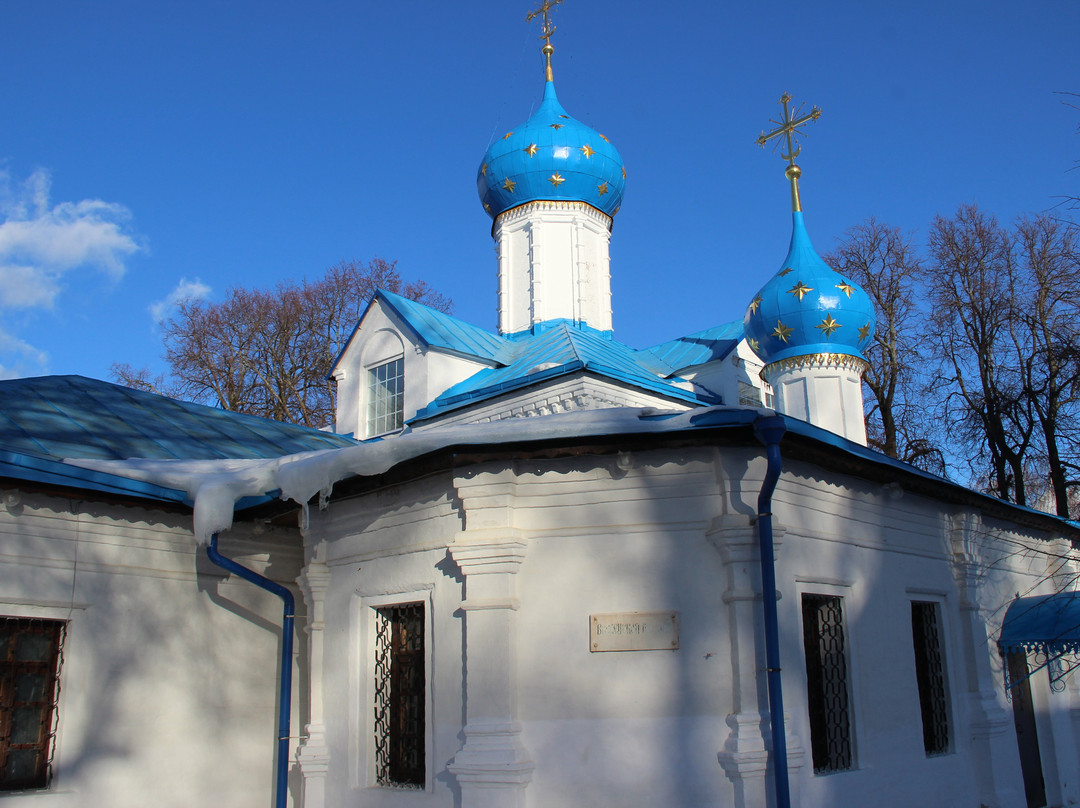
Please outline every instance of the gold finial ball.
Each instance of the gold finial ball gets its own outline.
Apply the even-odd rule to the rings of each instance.
[[[552,55],[554,51],[554,47],[549,43],[548,43],[543,46],[542,51],[544,55],[548,56]]]
[[[801,170],[799,166],[793,164],[788,166],[785,172],[785,176],[790,180],[798,180],[801,176]]]

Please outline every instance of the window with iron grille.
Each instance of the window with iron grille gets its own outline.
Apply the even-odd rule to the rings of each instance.
[[[425,780],[425,713],[426,691],[425,672],[424,603],[410,603],[375,609],[375,702],[374,709],[376,782],[381,785],[404,787],[423,787]]]
[[[842,597],[811,594],[803,594],[802,607],[805,661],[807,677],[807,698],[810,723],[812,756],[815,773],[825,773],[850,769],[852,764],[851,722],[842,603]]]
[[[403,356],[368,369],[367,437],[380,435],[400,429],[403,424],[404,396],[404,363]]]
[[[0,790],[7,791],[45,788],[50,778],[57,717],[56,711],[63,644],[66,625],[63,621],[24,618],[0,618]]]
[[[938,603],[913,601],[911,614],[916,676],[920,703],[925,753],[929,756],[948,752],[950,740],[949,708],[945,684],[944,663],[941,635],[939,608]]]

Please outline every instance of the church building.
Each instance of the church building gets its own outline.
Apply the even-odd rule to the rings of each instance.
[[[386,291],[377,292],[336,362],[336,428],[323,432],[237,415],[74,376],[0,381],[0,650],[0,788],[15,806],[221,805],[257,808],[572,808],[822,808],[845,805],[1031,808],[1080,804],[1080,681],[1068,674],[1080,651],[1078,525],[959,486],[867,448],[861,380],[876,321],[867,293],[824,263],[812,245],[800,202],[797,135],[819,111],[801,117],[783,96],[781,121],[761,141],[782,138],[793,211],[787,257],[767,270],[742,319],[639,350],[616,341],[612,326],[610,240],[627,181],[622,157],[606,136],[570,115],[555,93],[549,1],[543,2],[543,100],[526,122],[495,138],[480,161],[476,183],[495,246],[497,331],[489,331]]]

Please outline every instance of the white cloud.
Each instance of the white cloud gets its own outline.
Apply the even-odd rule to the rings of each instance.
[[[0,379],[7,379],[38,374],[42,372],[48,363],[48,354],[36,348],[22,340],[0,329],[0,357],[5,361],[0,363]]]
[[[186,300],[206,298],[210,293],[212,289],[197,278],[191,281],[183,277],[177,286],[165,299],[152,303],[148,308],[155,323],[161,324],[172,312],[179,303]]]
[[[0,308],[50,308],[60,289],[57,278],[46,273],[36,267],[13,264],[0,264]]]
[[[124,274],[126,259],[141,248],[126,228],[131,213],[123,205],[92,199],[59,203],[51,207],[49,197],[51,182],[47,171],[38,169],[20,184],[14,184],[8,171],[0,170],[0,283],[0,308],[50,308],[62,289],[62,279],[65,273],[82,268],[93,268],[116,280]]]

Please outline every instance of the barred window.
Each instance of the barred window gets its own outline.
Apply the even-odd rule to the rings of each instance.
[[[404,398],[404,361],[403,356],[368,369],[367,433],[368,437],[380,435],[400,429],[403,424]]]
[[[912,630],[915,660],[915,669],[920,703],[925,753],[929,756],[948,752],[950,739],[949,708],[945,684],[944,663],[941,635],[939,608],[938,603],[913,601],[911,605]]]
[[[852,765],[851,723],[842,606],[842,597],[804,594],[802,598],[803,631],[812,755],[815,773],[825,773],[850,769]]]
[[[423,787],[425,780],[425,709],[426,693],[425,670],[424,607],[422,603],[409,603],[376,609],[374,710],[376,782],[381,785],[405,787]]]
[[[7,791],[45,788],[50,778],[57,717],[56,712],[63,643],[66,625],[63,621],[22,618],[0,618],[0,790]]]

